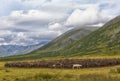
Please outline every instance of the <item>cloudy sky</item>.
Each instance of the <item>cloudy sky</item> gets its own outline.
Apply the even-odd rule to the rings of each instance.
[[[90,25],[97,26],[101,26],[106,22],[111,19],[120,14],[120,4],[119,6],[120,0],[0,0],[0,45],[30,45],[37,44],[41,42],[46,42],[51,40],[60,35],[64,32],[72,28],[77,27],[82,27]]]

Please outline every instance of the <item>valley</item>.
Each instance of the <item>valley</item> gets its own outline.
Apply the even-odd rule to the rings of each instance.
[[[120,81],[120,0],[0,0],[0,81]]]
[[[23,55],[19,55],[4,57],[0,57],[0,81],[62,81],[112,81],[120,81],[120,22],[120,16],[118,16],[113,19],[106,23],[106,24],[99,28],[80,28],[71,30],[63,34],[52,41],[41,47],[32,51],[32,52]],[[72,68],[74,64],[76,64],[82,66],[78,69],[72,69]]]

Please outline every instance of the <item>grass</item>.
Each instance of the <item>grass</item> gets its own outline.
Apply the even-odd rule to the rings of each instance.
[[[86,74],[77,76],[68,75],[62,76],[58,76],[46,74],[39,74],[33,77],[30,77],[17,80],[20,81],[62,81],[60,80],[65,81],[119,81],[120,79],[120,78],[116,76],[117,77],[113,76],[110,76],[98,74],[88,74],[84,75]],[[73,76],[71,77],[66,77],[68,76]]]
[[[100,54],[92,55],[88,55],[80,56],[76,56],[79,54],[74,54],[74,56],[67,56],[65,57],[61,56],[51,57],[47,57],[39,58],[39,53],[38,55],[34,54],[30,54],[28,55],[14,56],[6,57],[0,58],[0,61],[4,61],[2,62],[9,61],[23,61],[27,60],[25,61],[31,60],[29,61],[34,60],[53,60],[66,59],[92,59],[105,58],[120,58],[120,55],[108,55],[110,56],[106,55],[98,55]],[[35,55],[35,59],[34,57]],[[24,56],[25,56],[25,57],[24,58]]]
[[[4,65],[5,62],[0,62],[0,81],[120,81],[120,75],[119,70],[120,66],[109,67],[99,68],[92,68],[78,69],[80,70],[76,69],[75,70],[71,69],[57,69],[41,68],[5,68]]]

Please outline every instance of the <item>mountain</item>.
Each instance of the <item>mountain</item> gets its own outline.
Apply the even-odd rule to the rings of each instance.
[[[120,16],[117,16],[117,17],[108,22],[103,26],[96,30],[91,33],[89,33],[89,35],[81,37],[82,38],[79,38],[73,42],[71,43],[67,43],[69,44],[64,43],[63,45],[66,44],[66,45],[62,47],[63,46],[58,46],[56,47],[57,42],[58,43],[60,43],[56,40],[61,38],[63,37],[63,39],[59,41],[62,41],[66,39],[67,38],[65,37],[69,38],[66,40],[69,40],[70,35],[66,36],[66,37],[64,35],[68,34],[68,33],[72,31],[67,31],[69,32],[62,35],[56,39],[46,45],[41,48],[38,49],[32,52],[25,55],[10,57],[8,57],[0,59],[1,60],[14,60],[31,59],[39,59],[45,57],[68,57],[66,56],[70,57],[79,56],[77,57],[82,56],[102,56],[100,55],[105,56],[107,56],[112,55],[112,56],[116,55],[120,55]],[[54,50],[55,47],[60,50],[56,50],[56,49]],[[47,50],[49,49],[54,49],[52,50]],[[54,42],[53,41],[57,41],[56,43]],[[74,36],[74,35],[70,33],[70,34]]]
[[[41,47],[42,46],[41,42],[40,44],[32,45],[25,46],[15,45],[0,45],[0,57],[8,56],[17,55],[25,54],[37,49]]]
[[[67,54],[68,55],[72,54],[79,55],[111,55],[120,54],[120,16],[119,16],[115,18],[104,25],[104,26],[97,30],[93,32],[81,40],[75,42],[75,43],[68,46],[63,50],[65,50],[63,54]]]
[[[71,44],[76,41],[80,39],[81,39],[89,34],[94,31],[98,29],[98,27],[78,27],[74,29],[72,29],[66,32],[52,41],[47,44],[43,46],[38,48],[38,50],[35,46],[35,48],[32,46],[22,47],[21,46],[21,51],[20,49],[16,51],[16,49],[13,49],[11,53],[11,54],[7,52],[5,52],[5,54],[1,53],[1,55],[4,55],[9,56],[11,57],[8,57],[6,58],[19,59],[19,57],[25,59],[23,58],[29,57],[26,59],[39,58],[41,57],[41,54],[39,53],[46,53],[47,51],[49,57],[49,52],[53,52],[64,49],[67,45]],[[18,58],[17,57],[17,56],[14,57],[16,58],[13,57],[15,56],[11,56],[10,55],[15,55],[19,55]],[[14,46],[11,48],[16,48],[16,46]],[[24,51],[24,50],[26,51],[27,48],[27,52],[25,52]],[[34,49],[32,50],[31,49],[31,47]],[[24,56],[23,54],[24,54],[26,54]],[[47,55],[45,54],[44,54],[42,55]],[[27,54],[24,53],[27,53],[29,54]],[[29,51],[33,51],[31,52]],[[28,52],[30,52],[30,53],[28,53]],[[10,54],[8,55],[6,54],[8,54]],[[16,53],[13,53],[14,52]]]
[[[30,52],[34,50],[38,51],[36,49],[44,51],[42,50],[43,48],[45,52],[46,51],[53,50],[51,51],[56,50],[60,49],[59,50],[63,48],[69,44],[87,35],[93,31],[97,29],[97,27],[91,27],[93,28],[86,27],[84,28],[76,28],[69,31],[65,33],[51,42],[41,48],[40,47],[45,44],[46,44],[46,41],[41,42],[40,44],[34,45],[23,46],[21,45],[0,45],[0,57],[8,56],[19,55],[25,54]],[[39,48],[41,49],[38,49]]]
[[[89,32],[87,36],[84,35],[82,39],[82,37],[79,38],[79,36],[78,39],[73,41],[74,40],[72,39],[73,43],[72,41],[72,44],[70,39],[72,38],[76,37],[77,35],[75,36],[74,36],[73,32],[69,31],[66,33],[62,35],[61,36],[54,40],[50,43],[35,51],[34,51],[30,53],[34,55],[33,56],[43,57],[47,57],[64,56],[75,56],[92,55],[111,55],[120,54],[120,16],[117,17],[108,22],[102,27],[91,33]],[[54,50],[55,48],[61,50]],[[84,31],[85,34],[88,31]],[[79,34],[81,31],[78,31]],[[63,41],[66,41],[64,44]],[[76,31],[74,32],[76,33],[78,32]],[[67,41],[70,40],[69,42]],[[72,31],[74,31],[73,29]],[[82,34],[79,35],[80,36]],[[72,36],[74,37],[71,37]],[[44,51],[41,51],[42,50]]]
[[[89,34],[99,28],[97,27],[79,27],[81,28],[78,27],[74,29],[72,29],[66,32],[52,41],[39,49],[38,49],[32,52],[35,53],[40,53],[42,51],[43,52],[44,50],[44,52],[48,51],[52,51],[50,50],[55,51],[60,50],[67,46],[68,45],[80,39],[81,39]]]

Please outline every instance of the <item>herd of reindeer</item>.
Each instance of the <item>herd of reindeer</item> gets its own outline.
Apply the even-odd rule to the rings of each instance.
[[[120,59],[115,58],[113,59],[71,59],[57,60],[45,60],[30,62],[13,62],[7,63],[6,62],[5,67],[10,67],[25,68],[74,68],[72,69],[78,68],[76,69],[83,68],[98,67],[112,66],[119,65],[120,65]]]

